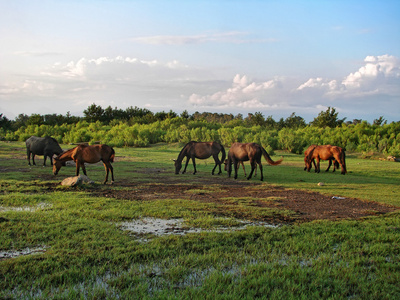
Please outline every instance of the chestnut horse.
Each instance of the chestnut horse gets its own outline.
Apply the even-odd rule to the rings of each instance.
[[[113,169],[111,164],[114,160],[115,152],[113,148],[105,144],[88,146],[90,145],[81,144],[74,148],[68,150],[64,152],[59,155],[54,159],[53,170],[54,175],[57,175],[61,167],[64,166],[66,161],[73,160],[76,164],[76,176],[80,175],[79,174],[79,169],[82,168],[84,174],[87,175],[85,166],[85,162],[88,163],[96,163],[102,161],[105,167],[106,173],[104,184],[107,182],[110,170],[112,179],[111,184],[114,182]]]
[[[315,172],[320,173],[320,160],[330,160],[335,159],[337,163],[339,163],[341,167],[341,174],[347,174],[345,159],[345,151],[341,147],[329,145],[320,145],[322,146],[317,146],[309,152],[306,158],[305,157],[305,161],[307,168],[308,173],[312,166],[312,162],[315,158],[316,162],[315,168]],[[331,165],[331,160],[330,163]]]
[[[305,165],[304,170],[307,170],[307,160],[308,154],[318,145],[312,145],[308,147],[304,153],[304,159]],[[328,167],[325,172],[328,172],[332,164],[332,160],[334,161],[333,166],[334,164],[333,171],[334,173],[337,167],[338,168],[339,168],[339,164],[334,158],[330,158]],[[315,169],[317,168],[316,166],[315,159],[312,159],[312,163],[313,163]]]
[[[226,156],[224,147],[220,143],[216,142],[201,142],[191,141],[184,146],[180,152],[177,159],[174,160],[175,164],[175,174],[179,174],[179,172],[182,166],[182,161],[186,156],[186,163],[182,174],[184,174],[188,165],[190,159],[192,159],[194,170],[193,175],[197,173],[195,159],[206,159],[213,155],[215,165],[212,171],[212,175],[214,175],[214,172],[217,166],[219,166],[219,171],[218,175],[222,173],[221,166],[222,162],[224,161]],[[217,157],[221,151],[222,155],[221,160]]]
[[[252,177],[253,173],[256,168],[258,164],[260,170],[261,176],[260,180],[263,181],[263,170],[261,162],[261,157],[264,156],[268,163],[272,165],[277,165],[281,163],[283,159],[281,159],[278,161],[273,161],[269,155],[263,147],[255,143],[233,143],[228,153],[228,162],[227,160],[228,175],[230,178],[232,169],[232,164],[234,164],[235,172],[234,178],[237,179],[237,174],[239,163],[245,161],[250,161],[251,168],[251,172],[247,178],[248,180]]]

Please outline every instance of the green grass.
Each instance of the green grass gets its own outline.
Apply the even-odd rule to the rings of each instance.
[[[254,201],[275,202],[277,198],[257,199],[249,197],[231,197],[222,199],[217,203],[175,198],[168,199],[128,200],[92,196],[93,191],[130,190],[152,184],[160,184],[160,179],[182,184],[197,184],[196,178],[211,178],[212,160],[198,161],[198,174],[192,175],[192,164],[185,175],[175,175],[171,159],[176,158],[180,149],[179,145],[158,145],[147,148],[128,148],[116,149],[117,157],[114,164],[116,185],[102,185],[105,168],[101,165],[87,165],[88,176],[97,183],[90,187],[68,188],[57,185],[63,178],[74,175],[75,167],[64,167],[56,178],[49,167],[41,167],[42,157],[37,158],[37,167],[28,167],[23,143],[0,143],[0,208],[30,207],[33,209],[20,211],[0,209],[0,252],[45,246],[46,250],[41,253],[0,260],[0,298],[19,299],[189,299],[349,299],[399,299],[400,292],[400,211],[358,220],[321,221],[271,228],[251,226],[239,231],[189,233],[182,236],[174,235],[154,237],[144,244],[134,235],[120,229],[118,223],[142,217],[168,218],[183,218],[186,226],[210,229],[226,226],[238,227],[238,219],[258,220],[273,214],[291,215],[290,211],[255,206]],[[259,181],[259,176],[247,182],[240,171],[239,180],[249,184],[250,189],[276,186],[313,191],[400,206],[399,165],[395,163],[362,159],[348,154],[347,163],[349,173],[343,177],[339,172],[314,174],[303,171],[304,162],[301,156],[281,152],[277,152],[276,159],[283,154],[284,162],[279,166],[268,166],[264,163],[264,182],[257,187],[250,184]],[[220,187],[217,178],[214,184],[189,190],[187,194],[212,193]],[[123,181],[131,186],[117,186]],[[325,186],[317,186],[318,182],[324,182]]]

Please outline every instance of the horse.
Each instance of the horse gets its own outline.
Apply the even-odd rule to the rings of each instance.
[[[43,166],[46,166],[46,160],[49,156],[51,166],[53,163],[53,154],[60,155],[63,151],[59,145],[56,139],[48,136],[41,137],[32,136],[25,141],[26,145],[28,164],[31,165],[30,158],[32,153],[32,159],[33,165],[36,165],[35,160],[35,155],[43,155],[44,159]]]
[[[239,164],[241,164],[244,172],[244,176],[247,177],[247,175],[243,161],[239,161]],[[228,160],[226,158],[224,162],[225,167],[224,170],[227,171],[228,169],[227,164]],[[254,176],[258,175],[257,174],[257,167],[255,170]]]
[[[182,166],[182,161],[186,156],[186,163],[182,174],[184,174],[188,165],[190,159],[192,159],[194,170],[193,175],[197,173],[195,159],[206,159],[212,156],[215,162],[215,165],[212,171],[212,175],[214,175],[214,172],[217,166],[219,167],[218,175],[222,173],[221,166],[222,163],[225,159],[226,155],[224,147],[220,143],[216,142],[201,142],[191,141],[184,146],[180,152],[177,159],[174,160],[175,170],[175,174],[179,174],[180,170]],[[217,157],[221,151],[222,156],[221,160]]]
[[[317,146],[309,152],[305,161],[307,168],[308,173],[312,166],[312,161],[315,159],[317,162],[315,166],[315,172],[318,173],[320,172],[320,160],[330,160],[335,159],[336,163],[340,164],[341,168],[341,174],[347,174],[345,159],[345,151],[341,147],[329,145],[320,145],[322,146]]]
[[[106,173],[104,184],[108,181],[109,171],[111,171],[111,179],[112,177],[111,185],[114,181],[113,168],[111,164],[114,160],[115,156],[115,152],[113,148],[105,144],[95,145],[88,146],[90,145],[81,144],[60,154],[54,159],[53,170],[53,174],[57,175],[61,167],[65,165],[65,162],[73,160],[76,164],[76,176],[80,175],[79,174],[79,169],[82,168],[84,174],[87,176],[85,165],[85,163],[96,163],[102,161],[105,167]]]
[[[228,175],[230,178],[232,169],[232,164],[234,164],[235,172],[234,178],[237,179],[237,174],[239,162],[250,161],[251,168],[251,172],[247,178],[249,180],[252,176],[257,164],[258,164],[260,170],[261,176],[260,180],[263,181],[263,170],[261,162],[261,157],[264,156],[268,163],[272,165],[279,165],[283,160],[273,161],[269,155],[263,147],[255,143],[233,143],[228,153],[228,162],[227,160]]]
[[[317,147],[317,145],[312,145],[308,147],[304,153],[304,159],[305,165],[304,170],[307,170],[307,158],[309,153],[314,150],[315,147]],[[332,159],[334,163],[333,162],[334,167],[333,168],[333,172],[335,172],[336,168],[339,168],[339,164],[334,158],[330,158],[328,167],[325,172],[328,172],[332,164]],[[315,159],[312,159],[312,163],[313,163],[315,169],[317,168],[316,166]]]

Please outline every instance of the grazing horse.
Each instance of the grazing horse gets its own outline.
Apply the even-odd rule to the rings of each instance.
[[[47,165],[46,164],[46,158],[49,157],[51,166],[53,163],[53,155],[56,154],[58,155],[63,152],[56,139],[48,136],[41,137],[32,136],[26,140],[26,145],[28,164],[31,165],[30,158],[32,153],[32,159],[33,165],[36,165],[35,160],[35,155],[43,155],[44,159],[43,166]]]
[[[180,152],[177,159],[174,160],[175,168],[175,174],[179,174],[179,172],[182,166],[182,161],[186,156],[186,163],[182,174],[184,174],[188,165],[190,159],[192,159],[194,170],[193,175],[197,173],[195,159],[206,159],[213,155],[215,165],[212,171],[212,175],[214,175],[214,172],[217,166],[219,166],[219,171],[218,175],[222,173],[221,166],[222,162],[224,161],[226,156],[224,147],[220,143],[216,142],[201,142],[191,141],[184,146]],[[222,156],[221,160],[217,157],[221,151]]]
[[[74,148],[68,150],[64,152],[59,155],[54,159],[53,170],[54,175],[57,175],[60,169],[65,163],[67,161],[73,160],[76,164],[76,176],[80,175],[79,174],[79,169],[82,168],[84,174],[87,175],[85,167],[85,163],[96,163],[102,161],[105,167],[106,171],[106,176],[103,183],[105,184],[107,182],[110,170],[112,179],[111,184],[114,182],[113,169],[111,162],[113,162],[115,157],[115,152],[113,148],[109,146],[104,144],[98,145],[92,145],[92,146],[81,144]]]
[[[317,147],[317,145],[312,145],[308,147],[304,153],[304,159],[305,165],[304,170],[307,170],[307,158],[309,153],[314,150],[315,147]],[[333,171],[334,173],[337,167],[338,168],[339,168],[339,164],[334,158],[330,158],[328,167],[325,172],[328,172],[332,164],[332,160],[334,161],[333,166],[334,164]],[[317,168],[316,166],[315,159],[312,159],[312,163],[313,163],[315,169]]]
[[[308,173],[312,166],[312,161],[315,159],[317,162],[315,166],[315,172],[318,173],[320,172],[320,160],[330,160],[335,159],[336,163],[339,163],[341,167],[341,174],[347,174],[345,159],[345,151],[341,147],[329,145],[320,145],[322,146],[317,146],[309,152],[305,161],[307,168]]]
[[[263,147],[255,143],[233,143],[228,153],[228,158],[227,165],[229,178],[231,176],[232,164],[234,164],[235,172],[234,178],[237,179],[237,174],[239,162],[250,161],[251,167],[251,172],[247,178],[248,180],[252,177],[253,173],[256,168],[258,163],[261,175],[261,181],[263,181],[263,170],[261,162],[261,157],[264,156],[268,163],[272,165],[277,165],[281,163],[283,159],[281,159],[278,161],[273,161],[269,155]]]

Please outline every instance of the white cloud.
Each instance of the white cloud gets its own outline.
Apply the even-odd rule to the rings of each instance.
[[[400,60],[396,57],[388,55],[384,55],[380,56],[367,56],[364,60],[365,64],[356,71],[348,75],[341,80],[318,78],[311,78],[297,88],[297,91],[307,92],[311,93],[311,90],[318,91],[324,96],[349,97],[371,95],[371,94],[396,95],[400,96]]]
[[[189,98],[189,103],[195,106],[208,107],[216,107],[220,108],[224,107],[239,108],[265,108],[270,107],[270,105],[262,102],[263,95],[266,91],[271,90],[277,86],[276,80],[272,80],[259,83],[251,82],[246,75],[240,76],[238,73],[233,79],[231,86],[225,90],[216,92],[214,94],[202,96],[197,94],[192,94]]]

